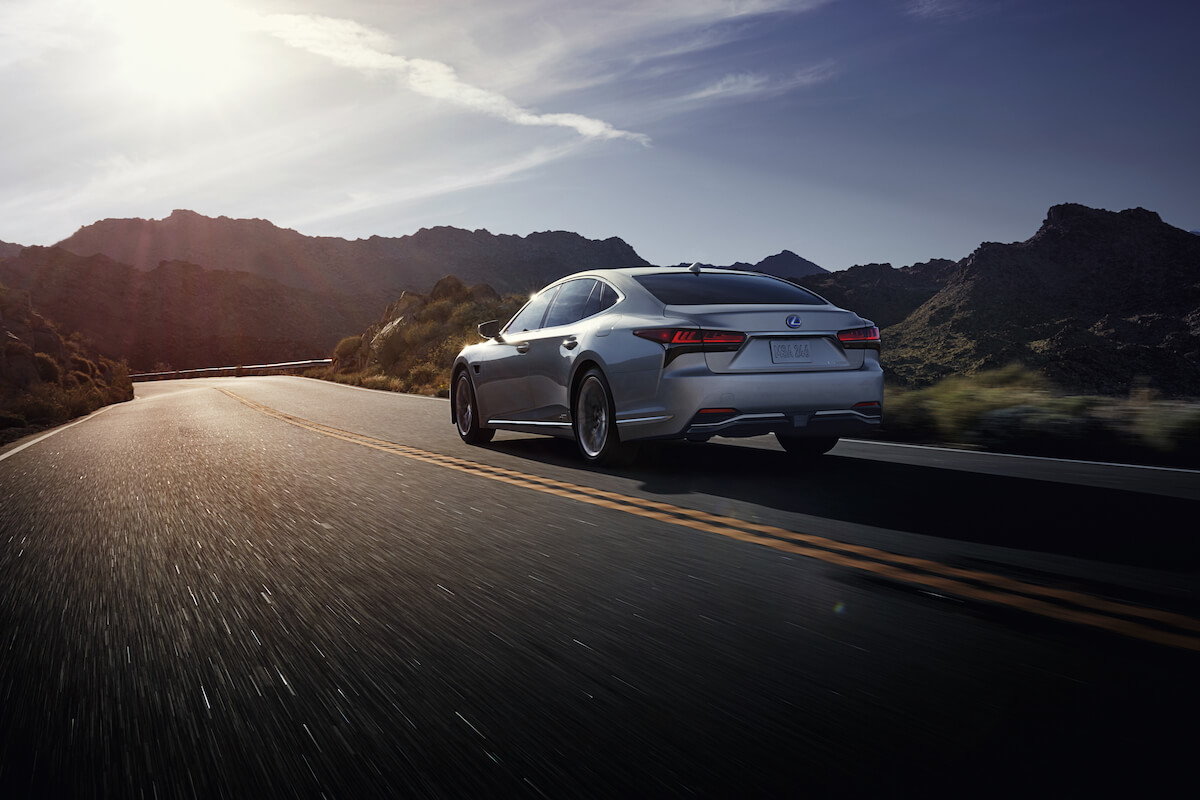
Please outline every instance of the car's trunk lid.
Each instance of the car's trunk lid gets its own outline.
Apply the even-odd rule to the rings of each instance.
[[[836,336],[839,331],[868,326],[870,322],[849,311],[832,306],[754,305],[745,306],[667,306],[665,312],[668,316],[686,319],[703,329],[740,331],[748,338],[736,352],[706,352],[705,357],[709,370],[719,373],[755,372],[803,372],[859,369],[864,365],[865,350],[844,348]]]

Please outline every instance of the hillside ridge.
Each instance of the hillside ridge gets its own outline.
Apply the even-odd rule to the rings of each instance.
[[[404,290],[428,291],[438,279],[452,273],[472,282],[487,282],[504,291],[529,291],[572,271],[648,264],[628,244],[616,237],[595,241],[567,231],[544,231],[522,236],[438,226],[395,238],[378,236],[352,240],[333,237],[308,236],[261,219],[212,218],[180,208],[161,220],[105,219],[83,227],[56,245],[80,256],[101,254],[145,272],[165,261],[187,261],[212,268],[246,272],[298,288],[345,294],[384,292],[393,296]]]
[[[453,274],[466,284],[487,284],[503,295],[522,294],[579,269],[646,264],[622,239],[592,240],[561,230],[519,236],[436,226],[396,239],[375,236],[357,240],[305,236],[260,219],[211,218],[179,209],[163,220],[104,220],[83,228],[57,248],[26,248],[0,262],[0,279],[30,291],[37,308],[104,344],[106,350],[140,368],[164,360],[181,367],[305,357],[363,329],[403,292],[429,292],[440,279]],[[885,366],[890,382],[922,387],[949,375],[971,373],[1018,363],[1039,371],[1068,390],[1113,395],[1148,385],[1169,396],[1200,396],[1200,237],[1164,223],[1158,213],[1142,208],[1111,211],[1067,202],[1050,207],[1040,227],[1025,242],[984,242],[961,260],[935,259],[897,268],[889,264],[864,264],[831,273],[786,249],[755,264],[737,262],[731,267],[777,273],[875,321],[883,329]],[[172,327],[168,335],[153,335],[146,320]]]
[[[1200,396],[1200,238],[1162,222],[1157,213],[1138,208],[1114,212],[1073,204],[1053,205],[1038,231],[1028,241],[1006,244],[983,242],[973,253],[942,272],[945,284],[904,318],[885,330],[892,378],[921,385],[953,373],[969,373],[1017,362],[1038,370],[1060,385],[1097,394],[1120,394],[1145,381],[1169,395]]]

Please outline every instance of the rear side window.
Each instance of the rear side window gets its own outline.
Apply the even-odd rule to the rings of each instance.
[[[507,333],[516,333],[537,330],[542,327],[542,320],[550,303],[554,298],[560,287],[555,287],[532,298],[510,322],[503,331]]]
[[[589,317],[607,309],[614,305],[618,301],[618,296],[615,290],[607,284],[601,281],[596,281],[596,285],[588,299],[584,317]]]
[[[585,317],[589,298],[598,282],[591,279],[579,279],[562,284],[543,326],[547,328],[572,323]]]
[[[678,272],[634,276],[635,280],[665,305],[781,304],[802,305],[827,305],[826,301],[806,289],[779,279],[755,274],[702,273]]]

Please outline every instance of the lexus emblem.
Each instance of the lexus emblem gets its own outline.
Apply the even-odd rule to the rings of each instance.
[[[786,318],[785,322],[788,327],[793,329],[802,327],[802,318],[798,315],[791,315]]]

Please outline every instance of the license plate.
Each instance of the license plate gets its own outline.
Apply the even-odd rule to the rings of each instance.
[[[773,363],[811,363],[811,342],[796,340],[772,340],[770,344],[771,348],[771,355]]]

